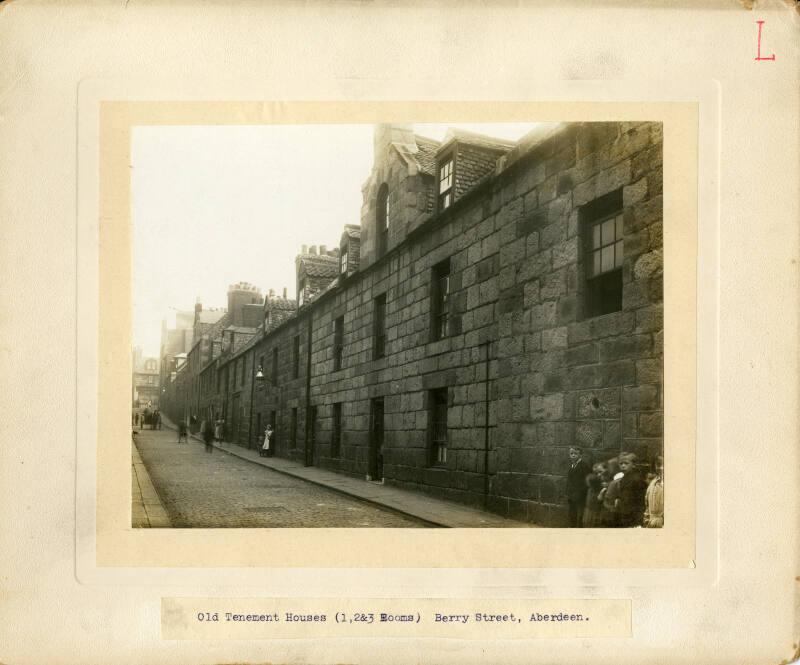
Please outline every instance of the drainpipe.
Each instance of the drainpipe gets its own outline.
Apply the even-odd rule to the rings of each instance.
[[[313,312],[309,312],[307,326],[307,350],[306,373],[306,389],[305,412],[305,439],[304,466],[313,466],[313,450],[311,446],[311,432],[312,428],[311,415],[311,374],[312,362],[311,362],[313,322]]]
[[[252,352],[251,383],[251,388],[249,410],[248,440],[248,444],[247,448],[250,449],[252,440],[252,433],[253,413],[255,401],[255,392],[254,392],[256,368],[255,364],[256,358],[255,347],[253,347]]]
[[[484,434],[484,507],[488,507],[489,487],[489,386],[489,350],[490,340],[482,343],[485,349],[484,364],[485,371],[484,376],[485,400],[484,399],[485,411]]]

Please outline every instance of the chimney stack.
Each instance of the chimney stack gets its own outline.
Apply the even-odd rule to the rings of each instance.
[[[269,299],[271,300],[273,299],[275,294],[274,289],[270,288],[269,291]]]
[[[283,300],[287,300],[287,287],[284,287],[283,290]]]
[[[320,245],[319,250],[319,252],[320,256],[327,255],[327,246],[325,245]]]
[[[397,123],[395,124],[379,124],[375,125],[373,140],[375,157],[377,158],[393,143],[402,144],[416,148],[416,142],[412,124],[405,124]]]

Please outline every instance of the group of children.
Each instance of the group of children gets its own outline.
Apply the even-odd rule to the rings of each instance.
[[[645,475],[640,471],[636,454],[624,452],[605,462],[595,462],[591,468],[582,458],[582,450],[573,446],[569,451],[571,464],[567,479],[567,492],[570,527],[615,528],[635,527],[660,528],[664,523],[663,476],[663,456],[657,456],[653,465],[653,470]]]

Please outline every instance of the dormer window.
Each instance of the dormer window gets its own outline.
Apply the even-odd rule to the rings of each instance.
[[[378,256],[383,256],[386,252],[388,248],[389,214],[390,214],[389,193],[388,185],[383,183],[378,192],[376,209],[377,243]]]
[[[344,245],[341,252],[340,259],[340,274],[347,274],[348,262],[348,246]]]
[[[453,200],[453,192],[454,172],[453,174],[454,162],[452,155],[441,164],[438,171],[439,187],[439,191],[438,200],[439,210],[444,210],[450,206]]]

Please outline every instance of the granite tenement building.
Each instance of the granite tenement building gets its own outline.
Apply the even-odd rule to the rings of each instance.
[[[172,404],[184,404],[182,413],[165,409],[172,417],[225,418],[228,440],[255,448],[268,421],[276,428],[276,454],[372,481],[381,481],[550,526],[563,525],[567,516],[563,499],[568,447],[577,443],[594,459],[607,459],[626,449],[647,461],[663,450],[662,128],[660,123],[630,122],[546,125],[514,143],[458,131],[439,142],[417,136],[410,125],[380,125],[375,131],[373,168],[364,185],[360,224],[344,227],[339,248],[305,248],[296,259],[298,301],[276,296],[234,299],[217,328],[200,335],[171,388]],[[181,402],[180,385],[197,389]]]

